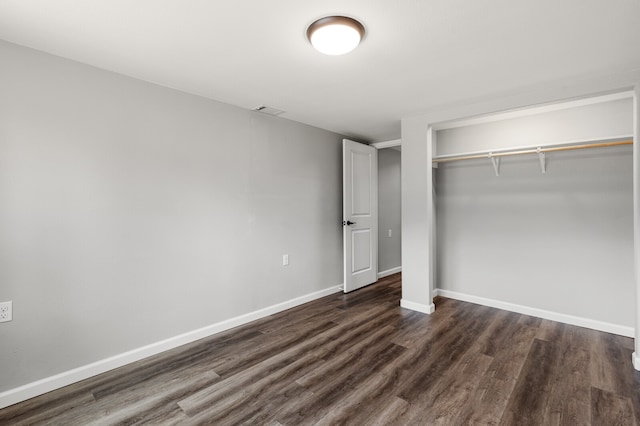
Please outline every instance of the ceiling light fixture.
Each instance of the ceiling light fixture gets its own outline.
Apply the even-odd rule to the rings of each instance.
[[[322,53],[329,55],[341,55],[347,53],[356,48],[364,36],[365,32],[364,26],[356,20],[345,16],[328,16],[317,20],[310,25],[307,30],[307,35],[308,39],[315,49]]]

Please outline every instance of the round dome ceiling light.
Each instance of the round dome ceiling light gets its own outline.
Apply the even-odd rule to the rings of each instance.
[[[347,53],[356,48],[364,36],[365,30],[363,25],[355,19],[343,16],[329,16],[318,19],[307,28],[307,37],[315,49],[322,53],[329,55],[341,55]]]

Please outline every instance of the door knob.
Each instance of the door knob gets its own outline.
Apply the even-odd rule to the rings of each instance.
[[[354,225],[357,223],[355,222],[354,222],[347,220],[346,224],[349,225]]]

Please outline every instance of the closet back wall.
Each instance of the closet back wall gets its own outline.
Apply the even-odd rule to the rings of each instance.
[[[547,173],[541,173],[537,155],[501,158],[500,176],[496,177],[488,159],[441,164],[436,173],[437,215],[437,287],[458,294],[485,298],[633,329],[635,317],[633,259],[632,147],[621,147],[571,151],[547,154]],[[514,146],[631,134],[632,130],[632,106],[630,98],[602,104],[437,132],[437,154],[441,154]]]

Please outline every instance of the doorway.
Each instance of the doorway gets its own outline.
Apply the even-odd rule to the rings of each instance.
[[[401,230],[401,145],[378,149],[378,209],[379,215],[378,238],[378,279],[402,271],[401,248],[402,241]]]

